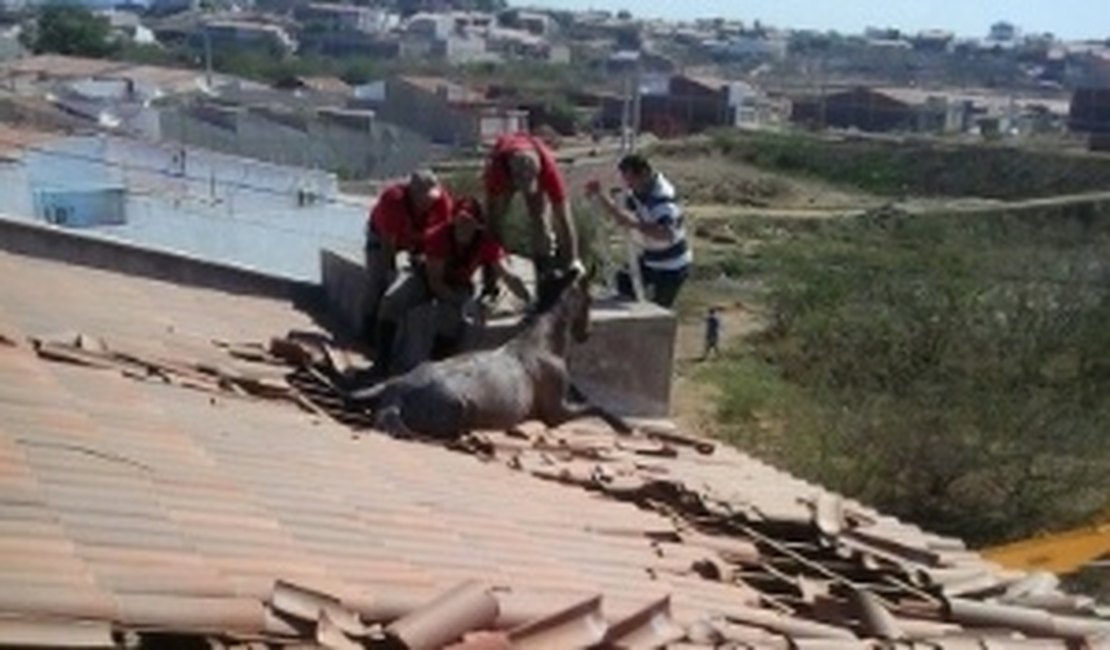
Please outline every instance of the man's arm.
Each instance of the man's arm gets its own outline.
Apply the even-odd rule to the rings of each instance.
[[[392,272],[396,271],[396,263],[397,249],[392,240],[383,237],[380,241],[381,255],[382,263],[387,271]]]
[[[512,293],[520,300],[525,303],[531,303],[531,297],[527,288],[523,280],[509,269],[505,262],[505,258],[494,264],[494,268],[497,275],[505,284]]]
[[[536,141],[536,151],[540,158],[540,169],[538,182],[539,190],[551,204],[553,227],[555,233],[559,261],[566,265],[579,259],[577,235],[570,208],[570,199],[567,184],[552,151],[542,142]],[[532,218],[540,218],[542,214],[532,213]],[[543,207],[541,202],[539,209]]]
[[[552,217],[559,254],[563,263],[568,265],[571,261],[579,259],[577,235],[568,200],[564,199],[552,204]]]
[[[591,195],[599,201],[605,210],[619,225],[639,232],[649,238],[661,241],[673,241],[674,233],[670,227],[660,223],[641,223],[634,214],[622,208],[609,196],[600,192],[592,192]]]

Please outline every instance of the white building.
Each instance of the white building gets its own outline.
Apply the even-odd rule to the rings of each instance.
[[[384,33],[398,26],[401,20],[398,15],[379,8],[333,3],[312,3],[296,10],[296,16],[303,24],[335,31],[354,31],[375,34]]]
[[[115,238],[294,279],[318,281],[320,248],[358,251],[363,239],[367,205],[340,195],[335,174],[272,164],[200,149],[107,136],[51,136],[36,133],[34,143],[0,158],[0,198],[9,214],[69,227],[86,228]],[[27,133],[5,134],[3,139],[28,138]]]

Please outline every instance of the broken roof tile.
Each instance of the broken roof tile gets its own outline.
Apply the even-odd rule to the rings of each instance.
[[[866,636],[889,641],[895,641],[905,639],[907,635],[895,618],[874,595],[864,589],[857,589],[852,591],[852,600],[858,612],[859,619]]]
[[[413,645],[455,643],[470,650],[505,647],[506,641],[568,648],[610,640],[650,646],[685,624],[689,643],[768,647],[864,647],[886,636],[941,647],[966,640],[979,648],[1071,640],[1104,630],[1104,623],[1041,579],[1003,571],[952,539],[933,535],[787,474],[733,448],[687,437],[673,426],[624,438],[591,421],[550,431],[532,422],[523,435],[487,431],[474,451],[399,441],[368,432],[356,441],[342,422],[302,411],[262,343],[292,328],[321,343],[293,362],[347,365],[305,313],[281,301],[171,284],[0,253],[0,329],[13,339],[72,329],[56,344],[66,356],[109,366],[111,373],[45,359],[22,347],[0,352],[0,617],[81,617],[129,634],[184,633],[250,644],[260,639],[340,647],[367,641],[365,624],[394,626],[394,643],[411,632]],[[182,390],[160,376],[216,392],[231,385],[275,400]],[[491,584],[459,600],[449,589],[476,577]],[[937,593],[962,594],[944,621]],[[335,391],[309,372],[303,386]],[[874,597],[854,604],[847,596],[852,588]],[[274,588],[276,584],[304,590],[298,597]],[[533,470],[557,480],[536,480]]]
[[[498,603],[488,587],[477,581],[464,582],[416,610],[391,623],[385,630],[387,636],[408,650],[434,650],[459,639],[467,632],[484,629],[491,625],[498,616]]]
[[[602,614],[600,596],[592,596],[577,603],[511,630],[509,636],[512,646],[523,650],[549,648],[574,648],[589,647],[601,642],[605,635],[608,626]]]
[[[113,638],[111,626],[104,621],[81,621],[61,618],[57,619],[33,619],[0,617],[0,644],[10,647],[35,648],[115,648],[117,644]]]
[[[602,643],[609,647],[625,650],[645,650],[663,647],[668,644],[683,639],[686,635],[685,631],[674,622],[670,609],[670,597],[666,596],[649,603],[625,617],[612,623],[608,630]]]

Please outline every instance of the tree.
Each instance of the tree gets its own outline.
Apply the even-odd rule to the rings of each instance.
[[[53,53],[101,58],[111,55],[118,49],[118,43],[113,39],[108,19],[93,15],[87,8],[73,5],[49,5],[44,8],[38,17],[36,29],[30,31],[25,41],[26,45],[36,53]]]

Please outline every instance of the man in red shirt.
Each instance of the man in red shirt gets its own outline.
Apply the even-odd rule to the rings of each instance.
[[[530,216],[531,228],[531,253],[538,281],[550,274],[556,260],[563,269],[578,262],[577,238],[571,213],[566,184],[551,151],[543,142],[528,134],[503,135],[496,141],[487,160],[484,176],[484,181],[490,225],[499,240],[504,241],[504,220],[514,195],[520,193]],[[546,219],[547,205],[550,204],[555,238],[553,243]]]
[[[396,276],[396,254],[404,250],[414,260],[422,254],[424,238],[428,229],[450,219],[451,199],[431,170],[413,172],[407,182],[394,184],[383,190],[369,216],[365,252],[368,281],[367,300],[364,311],[365,328],[376,353],[380,353],[382,347],[390,347],[396,332],[387,327],[384,333],[378,325],[379,304]]]
[[[424,243],[422,273],[405,274],[390,288],[382,302],[380,316],[382,320],[399,324],[409,312],[433,300],[436,305],[435,330],[447,332],[437,337],[431,349],[434,357],[446,356],[457,346],[462,334],[464,308],[474,297],[473,275],[478,268],[492,268],[498,279],[503,280],[512,293],[525,303],[531,299],[524,282],[506,267],[507,254],[501,243],[486,226],[480,203],[469,196],[455,203],[451,220],[437,224],[428,231]],[[385,365],[384,371],[393,370]],[[387,363],[393,360],[387,356]]]

